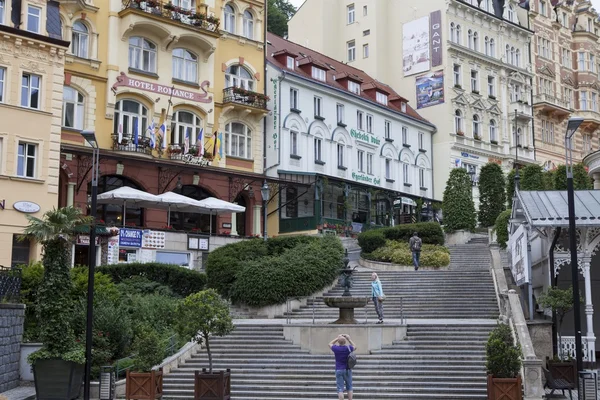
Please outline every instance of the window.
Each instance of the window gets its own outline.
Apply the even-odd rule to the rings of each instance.
[[[510,97],[512,102],[517,102],[521,100],[521,85],[517,84],[511,84],[510,87]]]
[[[337,144],[337,155],[338,167],[344,167],[344,145],[342,144]]]
[[[542,142],[552,144],[554,144],[554,123],[547,120],[542,119],[541,123],[542,129]]]
[[[356,57],[356,49],[355,42],[354,40],[352,41],[347,42],[347,54],[348,62],[352,62],[355,61]]]
[[[567,108],[572,108],[573,98],[573,90],[565,87],[564,90],[564,100],[566,104]]]
[[[30,5],[29,4],[27,14],[27,30],[34,33],[41,33],[40,31],[41,13],[41,9]]]
[[[488,95],[491,97],[495,97],[496,94],[495,89],[495,77],[491,76],[488,76]]]
[[[490,40],[488,36],[486,36],[484,40],[484,51],[485,55],[489,55],[490,48]]]
[[[424,188],[426,187],[425,182],[425,169],[423,168],[419,168],[419,184],[420,188]]]
[[[455,113],[455,133],[458,134],[463,133],[462,128],[462,114],[460,110],[456,110]]]
[[[473,35],[473,50],[478,51],[479,51],[479,37],[478,32],[474,32]]]
[[[326,80],[326,71],[324,70],[313,66],[311,71],[312,73],[312,78],[325,82]]]
[[[71,87],[65,86],[63,89],[63,120],[62,127],[71,128],[81,130],[83,129],[84,105],[84,99],[83,95]]]
[[[3,102],[4,102],[4,91],[6,76],[6,68],[0,67],[0,103]]]
[[[364,172],[364,151],[360,150],[358,150],[357,155],[358,167],[358,171],[360,172]]]
[[[508,8],[507,19],[512,22],[515,22],[515,14],[514,7],[511,3]]]
[[[314,116],[317,117],[321,117],[322,115],[322,99],[319,97],[314,96]]]
[[[373,173],[373,154],[369,153],[367,153],[367,174],[372,175]]]
[[[562,12],[561,17],[561,22],[563,27],[568,28],[568,20],[566,12]]]
[[[450,25],[450,41],[455,42],[456,42],[456,26],[454,22],[453,21]]]
[[[156,73],[156,65],[157,49],[155,44],[141,37],[131,37],[129,40],[129,67],[151,73]]]
[[[347,6],[347,23],[350,24],[354,23],[355,21],[355,8],[354,4],[352,4]]]
[[[582,135],[583,143],[583,151],[585,152],[589,152],[592,150],[591,135],[587,134],[583,134],[585,135]]]
[[[80,21],[78,21],[73,24],[71,50],[74,55],[81,58],[88,58],[89,37],[88,28]]]
[[[344,105],[342,104],[336,104],[336,113],[337,123],[340,124],[344,124],[344,119],[345,121],[344,114],[345,114]]]
[[[233,65],[227,68],[225,76],[226,80],[225,85],[226,88],[233,87],[240,87],[250,91],[254,90],[254,81],[253,77],[249,71],[245,68],[239,65]]]
[[[538,36],[537,38],[538,42],[537,44],[538,46],[538,55],[539,55],[545,58],[550,59],[551,57],[552,49],[552,45],[550,41],[548,39],[542,38]]]
[[[387,106],[388,104],[388,96],[385,94],[380,92],[376,92],[376,101],[379,103]]]
[[[285,190],[285,210],[286,210],[285,214],[286,218],[298,218],[298,187],[288,186]]]
[[[369,36],[370,34],[370,29],[366,30],[363,31],[363,36]]]
[[[357,127],[359,130],[363,130],[363,118],[364,114],[362,111],[358,110],[357,113]]]
[[[227,4],[224,9],[224,30],[230,33],[235,34],[235,11],[231,5]]]
[[[477,139],[481,138],[480,131],[480,120],[478,115],[474,113],[473,118],[473,125],[472,129],[473,133],[473,137]]]
[[[563,66],[568,68],[572,68],[572,60],[571,51],[567,49],[563,48],[562,51],[562,64]]]
[[[461,86],[461,65],[457,64],[456,64],[453,65],[453,69],[454,85],[457,86]]]
[[[580,106],[581,110],[588,110],[588,104],[587,95],[587,91],[581,91],[580,94]]]
[[[299,93],[297,89],[291,88],[290,89],[290,108],[293,109],[298,110],[299,108]]]
[[[391,163],[392,165],[391,160],[386,158],[385,161],[385,177],[390,180],[394,178],[392,178]]]
[[[21,96],[21,106],[39,109],[41,108],[40,90],[41,84],[41,77],[37,75],[27,73],[23,73],[22,77]]]
[[[113,133],[122,132],[125,138],[132,138],[135,132],[139,135],[144,136],[146,132],[146,128],[148,121],[148,109],[138,102],[133,100],[119,100],[115,106]]]
[[[367,114],[366,119],[366,128],[368,133],[372,133],[373,131],[373,116],[369,114]]]
[[[460,45],[462,41],[461,36],[462,36],[462,32],[461,27],[460,25],[456,25],[456,43]]]
[[[286,61],[286,65],[288,69],[294,70],[295,68],[295,61],[293,57],[287,56]]]
[[[593,92],[591,92],[591,99],[592,105],[591,103],[592,110],[597,112],[598,110],[598,97],[597,93]]]
[[[546,16],[547,11],[546,9],[546,5],[545,1],[540,1],[540,8],[539,12],[544,16]]]
[[[403,181],[405,185],[410,185],[410,179],[409,168],[409,164],[405,162],[404,164],[403,162]]]
[[[369,44],[364,44],[363,47],[363,58],[368,58],[369,56]]]
[[[184,145],[186,136],[189,132],[189,143],[190,147],[194,147],[198,145],[197,141],[200,136],[200,132],[203,127],[202,119],[190,112],[186,111],[177,111],[173,118],[171,126],[171,145]],[[204,146],[203,142],[200,146]]]
[[[353,93],[360,95],[360,85],[357,83],[352,81],[348,81],[348,90]]]
[[[225,145],[226,153],[229,156],[251,159],[253,155],[252,152],[252,133],[250,128],[241,123],[234,122],[226,125],[226,141]]]
[[[183,81],[192,82],[197,82],[198,78],[198,59],[196,55],[182,48],[173,49],[173,78]]]
[[[489,125],[489,130],[490,142],[495,142],[496,144],[498,143],[497,136],[497,129],[495,120],[491,119]]]
[[[391,139],[391,122],[386,120],[384,123],[384,134],[386,139]]]
[[[419,149],[424,149],[424,134],[423,132],[419,132],[418,135],[418,139]]]
[[[4,24],[5,7],[5,0],[0,0],[0,24]]]
[[[520,63],[521,59],[520,51],[518,48],[515,53],[515,66],[520,67]]]
[[[495,40],[496,39],[492,38],[490,40],[490,45],[489,54],[487,54],[491,57],[495,57],[496,52],[495,51]]]
[[[469,29],[468,32],[468,45],[469,49],[474,49],[473,46],[473,31]]]
[[[318,138],[315,138],[314,141],[314,155],[315,161],[322,161],[322,139]]]
[[[474,70],[471,70],[471,91],[474,92],[478,93],[479,92],[478,77],[478,71]]]
[[[583,52],[579,52],[578,55],[578,67],[579,71],[585,71],[585,53]]]
[[[368,14],[368,8],[365,4],[365,6],[363,6],[363,16],[367,16]]]
[[[589,55],[588,70],[593,73],[596,73],[596,64],[595,57],[594,55],[590,53]]]
[[[408,144],[408,128],[405,126],[403,126],[402,129],[402,143],[403,145]]]
[[[254,23],[253,16],[250,12],[246,10],[244,13],[243,18],[243,28],[244,36],[249,39],[254,39]]]
[[[37,145],[30,143],[23,142],[19,142],[18,146],[17,163],[17,176],[29,178],[36,178],[36,161]]]
[[[298,154],[298,132],[294,131],[290,131],[290,154],[293,155],[297,156]]]

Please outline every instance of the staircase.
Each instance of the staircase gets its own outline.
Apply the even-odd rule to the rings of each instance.
[[[387,399],[473,399],[486,400],[485,355],[485,343],[498,315],[493,283],[489,270],[489,251],[485,244],[476,242],[451,248],[452,257],[463,260],[452,265],[448,271],[379,272],[386,295],[385,310],[387,320],[401,317],[400,298],[402,298],[404,317],[409,319],[407,339],[387,346],[368,355],[361,355],[354,371],[354,391],[356,399],[380,400]],[[336,399],[333,355],[314,355],[284,339],[282,325],[285,320],[272,320],[267,323],[253,323],[246,321],[237,325],[233,333],[223,338],[214,338],[211,342],[215,370],[232,369],[232,398],[239,400],[317,400]],[[208,367],[207,355],[202,350],[164,378],[164,399],[193,399],[193,371]],[[370,272],[358,272],[352,295],[370,296]],[[317,318],[337,319],[337,311],[326,307],[321,298],[314,298],[314,304]],[[292,319],[312,318],[312,305],[291,312]],[[370,323],[376,319],[372,305],[368,305],[367,312]],[[340,295],[343,289],[335,288],[326,295]],[[363,310],[357,310],[357,318],[363,323]]]

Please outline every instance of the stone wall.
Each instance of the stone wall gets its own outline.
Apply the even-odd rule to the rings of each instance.
[[[25,311],[25,305],[21,304],[0,304],[0,393],[17,387],[19,383],[20,353],[20,347],[22,339]]]

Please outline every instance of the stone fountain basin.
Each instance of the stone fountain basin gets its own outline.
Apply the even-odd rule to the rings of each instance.
[[[323,297],[325,304],[330,307],[341,308],[361,308],[366,306],[370,298],[365,297],[337,296],[332,296],[330,297]]]

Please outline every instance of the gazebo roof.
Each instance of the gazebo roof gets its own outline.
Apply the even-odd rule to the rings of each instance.
[[[521,191],[517,190],[516,193],[518,204],[517,209],[521,208],[525,218],[531,227],[568,227],[569,223],[567,193],[566,191]],[[575,219],[578,226],[583,227],[600,226],[600,190],[577,190],[575,193]],[[513,210],[513,216],[515,216],[515,210]],[[517,210],[520,214],[521,210]]]

